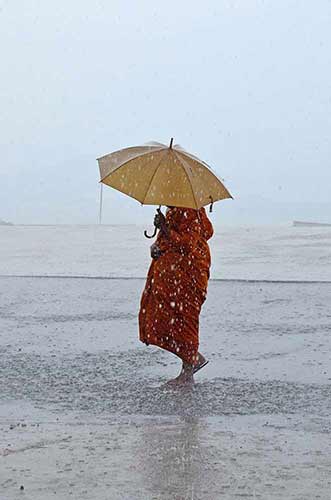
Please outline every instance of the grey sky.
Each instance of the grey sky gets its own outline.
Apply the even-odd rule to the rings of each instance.
[[[19,223],[92,223],[97,220],[98,172],[95,158],[116,149],[153,140],[167,142],[171,137],[209,163],[224,180],[238,201],[226,201],[219,210],[219,218],[224,210],[228,222],[240,216],[237,207],[244,211],[255,197],[276,201],[302,203],[329,201],[331,180],[331,2],[326,0],[313,2],[291,0],[183,1],[83,1],[1,0],[0,5],[0,53],[1,57],[0,118],[1,152],[0,177],[0,217]],[[104,221],[111,223],[147,220],[153,211],[105,187]]]

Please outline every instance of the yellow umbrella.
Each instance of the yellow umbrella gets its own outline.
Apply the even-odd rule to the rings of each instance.
[[[173,145],[173,138],[168,146],[155,142],[140,146],[126,148],[98,158],[100,173],[100,182],[108,185],[147,205],[162,205],[182,207],[197,209],[216,201],[232,197],[228,190],[212,171],[208,165],[193,155],[187,152],[180,145]]]

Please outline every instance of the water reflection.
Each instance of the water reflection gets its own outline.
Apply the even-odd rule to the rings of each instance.
[[[201,437],[203,426],[201,419],[195,417],[185,416],[169,421],[152,421],[142,426],[139,459],[145,486],[152,494],[151,498],[161,500],[165,499],[184,500],[196,500],[200,497],[201,486],[203,482],[203,457],[205,453]]]

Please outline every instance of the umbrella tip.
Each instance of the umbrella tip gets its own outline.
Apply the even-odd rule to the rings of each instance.
[[[171,138],[169,148],[172,149],[173,142],[173,138]]]

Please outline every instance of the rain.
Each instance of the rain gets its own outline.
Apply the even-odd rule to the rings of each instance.
[[[327,0],[316,2],[267,2],[260,0],[136,2],[63,2],[0,2],[1,83],[0,260],[0,500],[224,500],[306,500],[330,498],[331,434],[331,340],[331,217],[330,189],[331,83],[331,3]]]

